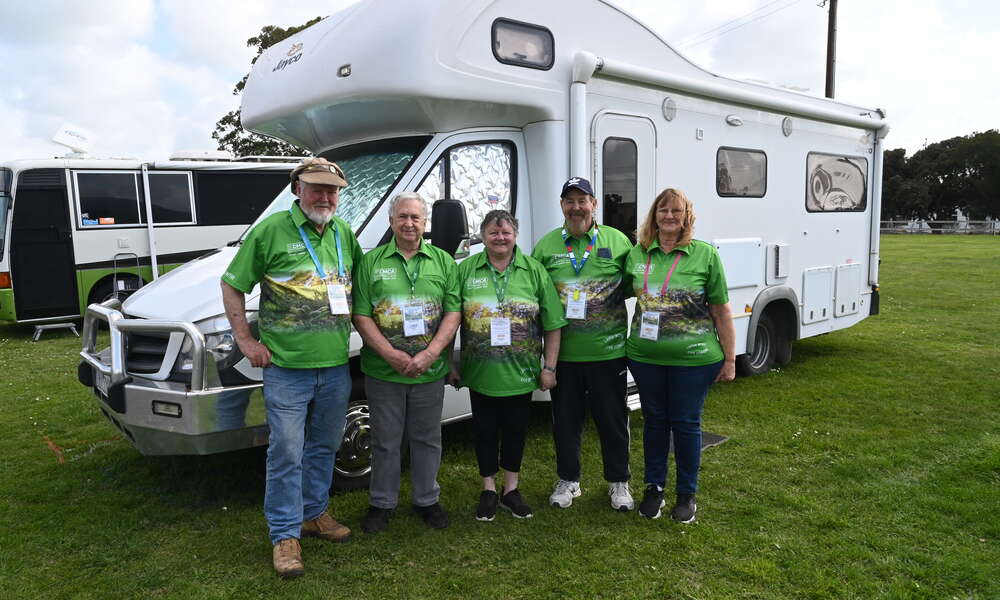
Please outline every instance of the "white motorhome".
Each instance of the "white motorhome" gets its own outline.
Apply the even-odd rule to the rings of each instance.
[[[167,161],[85,158],[77,156],[49,159],[17,160],[0,163],[0,320],[33,324],[78,319],[89,305],[116,295],[122,296],[181,264],[238,238],[286,184],[294,162],[264,164],[222,159],[216,151],[196,159],[184,154]]]
[[[563,221],[557,195],[569,175],[585,175],[595,184],[600,221],[632,232],[660,189],[679,187],[693,199],[698,215],[696,236],[717,246],[727,269],[742,370],[754,374],[790,359],[792,341],[849,327],[877,311],[879,209],[882,141],[889,128],[879,111],[714,75],[692,64],[636,19],[605,0],[455,0],[368,0],[350,7],[272,47],[257,59],[244,91],[241,119],[248,128],[298,144],[343,166],[352,184],[342,196],[340,212],[353,226],[364,249],[388,240],[387,197],[412,189],[432,200],[457,199],[465,205],[470,235],[490,208],[509,208],[520,220],[519,244],[524,250]],[[80,380],[94,387],[102,410],[144,454],[212,453],[266,442],[258,371],[249,367],[233,343],[218,291],[218,278],[236,250],[226,247],[217,254],[178,269],[124,303],[89,307]],[[340,476],[357,477],[367,473],[367,411],[361,383],[356,387],[337,467]],[[467,391],[448,388],[442,419],[446,422],[470,415]],[[137,340],[156,341],[153,365],[142,372],[132,366]],[[98,352],[94,344],[94,323],[109,321],[112,347]],[[266,213],[287,209],[293,199],[287,189]],[[352,354],[361,343],[354,335]]]

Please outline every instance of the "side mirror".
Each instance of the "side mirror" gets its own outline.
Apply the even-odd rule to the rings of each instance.
[[[434,202],[432,209],[432,220],[431,243],[435,246],[454,256],[461,242],[468,238],[468,223],[464,204],[460,201],[452,199],[445,199]]]

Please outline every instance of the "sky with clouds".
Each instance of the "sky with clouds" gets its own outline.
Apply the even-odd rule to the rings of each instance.
[[[66,121],[97,134],[91,155],[160,159],[179,149],[215,149],[211,134],[216,120],[239,105],[232,86],[247,72],[253,53],[245,43],[265,25],[298,26],[313,17],[330,15],[354,0],[243,0],[33,0],[29,2],[0,1],[0,51],[5,77],[0,89],[0,160],[61,155],[66,151],[49,140]],[[1000,71],[993,56],[1000,43],[1000,4],[989,0],[843,0],[839,3],[836,98],[886,111],[892,127],[886,147],[917,151],[924,143],[1000,127],[994,106],[1000,94]],[[734,0],[707,2],[700,0],[615,0],[697,64],[720,75],[786,86],[819,96],[824,94],[827,13],[818,0]]]

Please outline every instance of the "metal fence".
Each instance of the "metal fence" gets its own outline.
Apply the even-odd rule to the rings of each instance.
[[[1000,235],[1000,220],[987,220],[983,221],[963,220],[937,221],[915,221],[889,220],[880,222],[880,233],[895,234],[973,234]]]

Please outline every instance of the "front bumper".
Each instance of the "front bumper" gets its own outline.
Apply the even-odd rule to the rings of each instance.
[[[214,361],[206,351],[204,335],[192,323],[123,318],[117,299],[88,307],[84,322],[82,360],[78,373],[81,383],[92,388],[102,413],[145,455],[210,454],[266,444],[268,434],[261,384],[225,387],[219,383]],[[191,339],[193,350],[190,384],[173,381],[155,381],[127,372],[124,333],[128,331],[181,333]],[[99,352],[95,351],[98,326],[102,322],[108,325],[110,346]]]

